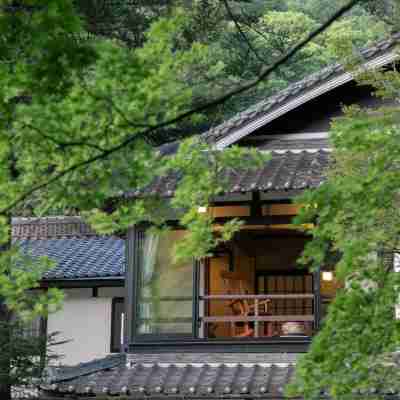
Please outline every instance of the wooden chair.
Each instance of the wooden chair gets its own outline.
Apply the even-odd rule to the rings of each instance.
[[[222,271],[220,275],[226,291],[226,294],[235,295],[241,295],[254,294],[254,290],[250,287],[248,279],[246,275],[235,272]],[[250,316],[255,314],[255,304],[254,300],[244,299],[237,299],[229,300],[227,306],[231,309],[233,316]],[[254,322],[231,322],[231,337],[248,337],[254,335]],[[268,304],[271,300],[262,300],[258,302],[258,307],[263,307],[264,309],[262,312],[264,315],[268,313]],[[239,327],[244,331],[238,334],[235,329]]]

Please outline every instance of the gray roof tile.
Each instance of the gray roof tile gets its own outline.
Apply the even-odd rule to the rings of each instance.
[[[78,237],[83,237],[98,236],[96,232],[78,216],[52,216],[34,218],[36,217],[25,218],[17,217],[12,219],[12,237],[15,239],[36,239],[55,238]]]
[[[329,151],[318,149],[310,151],[304,150],[297,151],[289,150],[280,152],[276,151],[271,152],[272,158],[261,168],[250,170],[246,169],[240,170],[230,170],[225,172],[222,178],[227,180],[227,188],[225,193],[243,193],[255,191],[271,192],[278,191],[287,191],[289,196],[289,191],[294,190],[303,190],[320,186],[325,179],[324,171],[328,165],[329,159]],[[143,196],[150,194],[166,197],[170,197],[178,182],[179,176],[171,174],[158,179],[142,191],[131,192],[124,194],[128,197]]]
[[[103,237],[98,236],[85,238],[80,237],[74,238],[48,239],[20,239],[17,242],[25,253],[30,255],[34,258],[42,256],[47,256],[55,262],[56,266],[44,274],[43,279],[46,280],[61,279],[116,278],[122,278],[125,273],[125,269],[124,240],[113,236]]]
[[[102,396],[106,393],[111,394],[117,397],[127,395],[131,398],[184,396],[188,398],[202,396],[209,398],[233,397],[237,398],[241,395],[268,396],[282,394],[285,386],[290,381],[293,371],[293,364],[241,363],[166,363],[135,363],[127,366],[125,357],[121,355],[119,358],[114,356],[80,365],[74,368],[60,369],[54,374],[49,385],[41,387],[44,393],[60,396],[71,394],[76,396],[85,395],[89,392],[94,396]]]
[[[49,374],[48,378],[50,383],[68,381],[72,379],[76,379],[82,376],[86,376],[91,374],[105,369],[109,369],[114,367],[118,367],[125,364],[126,360],[126,354],[115,354],[106,357],[79,364],[75,366],[51,367],[49,370]]]

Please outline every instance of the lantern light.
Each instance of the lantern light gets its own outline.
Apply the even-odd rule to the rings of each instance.
[[[323,271],[322,274],[322,280],[325,281],[332,281],[333,279],[333,272],[329,271]]]

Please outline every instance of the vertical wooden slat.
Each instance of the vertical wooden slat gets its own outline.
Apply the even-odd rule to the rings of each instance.
[[[259,337],[259,321],[255,321],[254,326],[254,335],[255,337]],[[259,308],[259,304],[258,299],[255,299],[254,302],[254,306],[255,310],[254,311],[255,317],[258,317],[259,313],[258,306]]]
[[[288,287],[287,283],[288,279],[287,277],[284,277],[284,292],[282,293],[287,294],[288,292]],[[283,305],[284,313],[287,314],[287,302],[285,298],[283,301]]]

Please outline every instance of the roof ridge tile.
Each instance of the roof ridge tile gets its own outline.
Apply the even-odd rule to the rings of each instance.
[[[52,238],[83,237],[87,237],[100,236],[92,227],[79,216],[52,216],[48,217],[16,217],[12,219],[12,239],[48,239]]]

